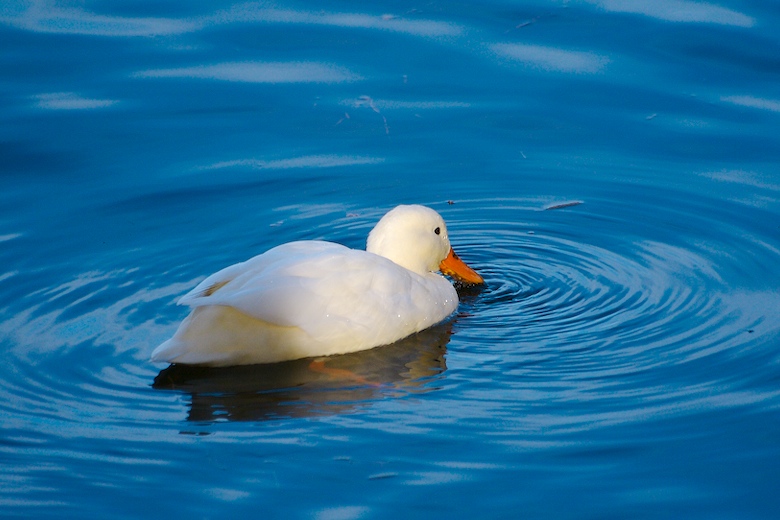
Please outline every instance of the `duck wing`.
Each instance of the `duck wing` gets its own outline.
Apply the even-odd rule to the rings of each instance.
[[[306,241],[284,244],[242,263],[228,267],[210,276],[179,300],[180,304],[196,307],[208,305],[219,305],[232,307],[250,316],[278,326],[301,328],[314,337],[323,338],[348,331],[352,334],[373,336],[389,327],[397,327],[400,323],[418,319],[420,314],[415,297],[420,297],[414,289],[413,277],[417,276],[387,259],[364,251],[352,250],[339,244],[317,241]],[[387,317],[393,317],[390,324]]]

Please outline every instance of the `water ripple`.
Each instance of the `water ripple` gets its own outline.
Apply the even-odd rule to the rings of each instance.
[[[755,229],[721,235],[722,245],[672,244],[653,239],[655,225],[661,231],[664,223],[648,224],[648,216],[626,206],[623,218],[605,218],[597,202],[560,211],[553,222],[538,212],[531,201],[503,202],[499,211],[494,201],[474,201],[450,220],[452,237],[465,243],[461,255],[485,276],[488,288],[473,299],[464,301],[464,317],[456,325],[454,336],[465,344],[460,352],[451,352],[450,367],[462,366],[466,385],[477,387],[486,365],[476,359],[486,358],[499,374],[491,383],[506,389],[506,396],[526,418],[563,431],[624,422],[642,421],[652,416],[697,413],[704,409],[774,401],[779,393],[771,388],[743,392],[755,378],[768,377],[765,360],[777,358],[774,352],[756,347],[762,334],[776,334],[776,330],[761,324],[778,323],[780,296],[768,289],[737,289],[727,276],[743,260],[712,252],[743,249],[758,236]],[[563,400],[575,406],[566,418],[527,417],[537,399]],[[469,394],[480,402],[501,400],[499,390]],[[724,227],[716,213],[703,218],[713,230]],[[751,253],[761,255],[765,264],[774,254],[770,248],[759,253],[754,246]],[[630,225],[635,220],[647,223],[641,230]],[[492,216],[489,223],[473,217],[484,214]],[[583,223],[601,221],[599,225],[583,227]]]
[[[153,428],[160,417],[183,417],[202,422],[346,413],[369,403],[449,385],[463,385],[460,414],[505,413],[507,402],[527,420],[522,429],[541,423],[560,432],[726,406],[775,401],[778,393],[767,386],[776,354],[764,348],[780,320],[780,298],[766,279],[756,286],[735,287],[735,277],[745,284],[744,265],[748,259],[764,271],[777,260],[777,249],[755,245],[770,241],[757,229],[730,230],[717,241],[696,231],[694,241],[662,241],[664,218],[652,223],[643,210],[606,200],[540,205],[538,200],[485,199],[438,206],[448,221],[455,248],[488,281],[484,290],[461,288],[462,306],[455,320],[393,346],[329,360],[329,373],[353,373],[352,380],[336,380],[311,372],[308,363],[224,371],[162,371],[153,386],[184,392],[189,405],[181,407],[177,395],[149,388],[157,371],[146,360],[151,349],[172,331],[182,311],[173,305],[174,298],[195,283],[187,251],[163,255],[169,264],[182,263],[187,269],[160,277],[154,266],[102,271],[91,270],[28,295],[31,308],[21,308],[3,325],[11,358],[8,378],[0,386],[4,410],[21,420],[52,422],[42,430],[53,433],[62,421],[77,429],[109,424],[118,429],[141,422]],[[385,208],[355,208],[349,205],[318,207],[303,205],[278,208],[295,226],[274,227],[290,241],[301,227],[311,236],[362,247],[367,232]],[[573,407],[564,417],[528,414],[539,401],[566,402]],[[722,227],[715,214],[696,221],[692,214],[687,216],[693,229]],[[500,411],[485,403],[503,403]],[[470,399],[481,404],[463,408]]]

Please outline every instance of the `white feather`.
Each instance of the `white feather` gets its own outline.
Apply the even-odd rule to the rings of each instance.
[[[448,280],[433,271],[450,249],[443,220],[435,211],[419,206],[400,206],[386,215],[372,232],[368,251],[353,250],[337,244],[320,241],[299,241],[278,246],[247,261],[226,268],[208,277],[180,299],[178,303],[194,308],[172,338],[155,349],[151,360],[216,366],[274,362],[306,357],[346,353],[391,343],[446,319],[457,308],[457,294]],[[371,252],[372,242],[381,244],[379,254]],[[438,226],[443,232],[433,233]]]

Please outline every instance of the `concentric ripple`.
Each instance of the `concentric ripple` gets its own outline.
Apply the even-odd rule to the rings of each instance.
[[[761,386],[773,377],[769,369],[777,354],[765,347],[777,332],[774,324],[780,322],[780,300],[770,268],[779,255],[761,229],[746,220],[737,232],[722,212],[683,215],[687,228],[671,236],[664,227],[673,217],[651,218],[652,205],[637,206],[610,199],[588,200],[581,204],[541,204],[535,200],[484,199],[436,206],[448,221],[454,247],[486,278],[486,288],[461,288],[461,311],[444,330],[418,336],[397,347],[330,361],[334,370],[348,369],[360,378],[335,383],[340,401],[384,399],[402,388],[424,384],[425,377],[447,370],[443,379],[465,380],[467,386],[483,379],[486,359],[501,375],[493,381],[496,389],[533,390],[538,399],[560,399],[559,390],[573,403],[611,400],[619,394],[631,395],[616,407],[637,411],[650,403],[664,402],[664,409],[684,410],[718,394],[718,404],[775,397],[775,390]],[[101,272],[90,270],[30,295],[31,307],[17,306],[14,317],[5,322],[8,351],[18,353],[1,391],[6,413],[72,423],[107,419],[99,412],[107,406],[116,425],[163,416],[175,417],[195,410],[169,410],[170,394],[149,389],[156,369],[146,361],[152,348],[172,331],[182,312],[172,302],[198,279],[201,272],[229,263],[231,257],[209,259],[215,266],[194,266],[181,256],[181,273],[168,275],[168,285],[161,285],[154,265]],[[287,207],[277,212],[284,219],[270,225],[295,240],[303,227],[310,238],[327,238],[358,248],[383,209]],[[189,393],[193,408],[200,393],[219,394],[219,381],[232,381],[223,390],[228,395],[274,392],[266,372],[249,370],[226,374],[182,374],[185,385],[169,386]],[[217,407],[198,416],[216,418],[221,406],[234,411],[225,417],[269,417],[283,413],[268,406],[268,399],[242,399],[238,404],[211,397],[208,405]],[[303,390],[286,392],[285,402],[296,402],[307,392],[333,388],[334,382],[315,378],[296,365],[275,386]],[[747,261],[760,272],[753,279],[745,275]],[[306,413],[321,414],[329,407],[314,404]],[[445,365],[436,352],[445,347],[450,361]],[[432,372],[408,369],[412,366],[438,367]],[[169,251],[159,257],[178,262]],[[748,386],[754,396],[737,395]],[[532,403],[524,393],[517,403]],[[370,392],[350,391],[368,385]],[[247,409],[262,401],[262,410]]]
[[[551,211],[534,201],[474,201],[462,201],[462,208],[450,210],[451,233],[462,256],[485,276],[488,287],[478,295],[466,295],[454,337],[464,344],[458,352],[451,346],[451,358],[462,359],[466,381],[485,368],[486,359],[500,375],[494,382],[517,397],[517,407],[524,409],[538,399],[556,400],[565,395],[571,406],[587,408],[587,417],[580,417],[582,428],[614,419],[614,413],[630,411],[633,418],[645,417],[641,410],[652,408],[655,415],[772,399],[778,392],[770,387],[758,389],[753,383],[773,377],[767,367],[777,355],[762,345],[776,334],[780,305],[776,277],[769,269],[752,280],[744,276],[746,255],[766,269],[779,257],[771,246],[762,247],[761,229],[751,229],[748,219],[741,231],[724,233],[725,216],[718,212],[685,215],[686,230],[670,235],[665,228],[669,216],[645,214],[654,210],[653,206],[634,206],[611,200],[595,200]],[[607,403],[600,414],[593,415],[595,402]],[[478,392],[479,401],[493,398]],[[490,221],[481,221],[479,215],[490,215]],[[741,390],[751,386],[749,397]],[[615,402],[618,394],[628,398]]]

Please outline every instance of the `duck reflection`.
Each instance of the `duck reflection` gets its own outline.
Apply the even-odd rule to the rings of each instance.
[[[182,365],[172,365],[158,373],[152,386],[157,389],[174,390],[190,394],[191,399],[188,420],[197,422],[232,421],[256,421],[278,418],[301,417],[350,412],[373,400],[386,396],[428,392],[436,388],[431,384],[446,370],[445,353],[452,331],[452,320],[420,332],[391,345],[345,355],[292,361],[274,364],[213,368]]]

